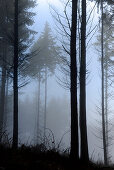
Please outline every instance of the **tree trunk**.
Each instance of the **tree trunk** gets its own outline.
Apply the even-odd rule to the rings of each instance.
[[[82,15],[81,32],[81,53],[80,70],[80,129],[81,145],[81,150],[80,148],[81,153],[79,154],[81,154],[81,158],[82,162],[87,163],[89,159],[88,150],[87,132],[86,113],[86,0],[83,0],[82,3]]]
[[[105,120],[104,107],[104,50],[103,37],[104,33],[103,24],[103,3],[101,0],[101,11],[102,19],[101,17],[102,21],[102,25],[101,36],[101,65],[102,79],[101,92],[102,90],[102,100],[101,98],[102,102],[102,125],[103,139],[103,143],[104,157],[104,164],[107,165],[107,155],[106,140],[106,126],[105,122],[106,124]]]
[[[18,0],[15,0],[15,7],[14,22],[14,72],[13,83],[14,99],[14,103],[13,118],[13,147],[15,150],[18,146]]]
[[[105,68],[106,66],[105,71],[105,112],[106,126],[106,133],[105,131],[106,135],[106,147],[107,161],[107,165],[108,163],[108,145],[109,147],[108,138],[108,63],[107,56],[105,56]]]
[[[7,47],[5,46],[7,46],[3,41],[2,44],[3,42],[3,46],[2,49],[3,47],[2,51],[3,49],[2,54],[2,69],[1,84],[1,88],[0,93],[1,91],[0,96],[0,133],[2,133],[4,129],[4,121],[5,107],[5,91],[6,77],[6,71],[5,64],[6,66],[5,60],[6,62]]]
[[[47,67],[45,67],[45,104],[44,108],[45,106],[44,111],[44,144],[45,144],[46,130],[46,124],[47,110]]]
[[[39,124],[40,110],[40,86],[41,76],[39,71],[38,78],[38,111],[37,124],[37,130],[38,140],[38,144],[39,142]]]
[[[4,117],[5,107],[5,90],[6,76],[6,70],[4,65],[3,63],[2,72],[1,86],[0,102],[0,131],[2,134],[3,131],[4,126],[3,128],[4,121]],[[4,61],[3,62],[4,64]]]
[[[8,110],[8,91],[9,81],[8,74],[6,79],[6,83],[5,92],[6,90],[5,95],[5,108],[4,121],[4,128],[7,129],[7,124]]]
[[[104,164],[107,165],[107,155],[106,140],[106,124],[105,120],[104,105],[104,50],[103,37],[104,33],[103,24],[103,3],[101,0],[101,12],[102,18],[101,17],[102,21],[101,38],[101,65],[102,79],[101,89],[102,93],[102,100],[101,98],[102,102],[102,125],[103,139],[103,144],[104,158]]]
[[[76,160],[76,162],[79,158],[79,148],[78,131],[78,117],[77,100],[77,65],[76,48],[76,40],[77,24],[77,5],[78,1],[76,0],[72,0],[72,24],[71,31],[70,54],[71,65],[70,66],[70,72],[71,88],[71,150],[70,155],[72,159],[72,160]]]

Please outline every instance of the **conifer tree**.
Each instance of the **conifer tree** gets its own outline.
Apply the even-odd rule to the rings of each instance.
[[[15,112],[18,112],[18,75],[22,73],[26,67],[25,66],[30,55],[29,54],[26,50],[27,50],[33,39],[31,37],[36,32],[32,30],[28,27],[33,24],[33,19],[34,13],[29,11],[28,9],[34,7],[35,5],[35,0],[19,0],[21,1],[16,0],[14,4],[14,0],[4,0],[6,1],[1,0],[0,6],[1,4],[3,11],[1,10],[0,12],[1,16],[0,21],[1,25],[0,30],[0,36],[2,39],[2,47],[4,43],[5,44],[4,46],[5,50],[0,49],[0,55],[2,52],[2,56],[0,56],[0,58],[3,64],[1,65],[0,66],[4,72],[2,77],[2,89],[4,88],[1,92],[2,99],[4,95],[5,96],[5,78],[6,72],[10,79],[11,77],[14,83],[14,78],[15,80],[15,84],[13,87],[15,88],[14,93],[14,112],[15,117],[14,119],[13,136],[13,140],[15,137],[15,142],[13,141],[15,147],[16,147],[18,139],[16,139],[18,135],[17,133],[18,131],[18,114]],[[3,122],[4,112],[2,108],[3,106],[4,100],[1,99],[1,105],[2,105],[0,113],[1,123],[1,127],[3,126]]]
[[[54,74],[56,67],[59,63],[59,57],[61,53],[60,47],[57,45],[56,40],[52,35],[51,29],[48,23],[46,22],[44,29],[44,30],[41,34],[38,40],[36,41],[31,50],[31,52],[33,55],[32,59],[30,59],[28,70],[26,70],[26,73],[30,76],[34,78],[38,77],[39,84],[38,99],[38,116],[39,118],[40,104],[40,82],[44,82],[45,84],[45,89],[44,114],[44,139],[45,137],[46,124],[47,108],[47,81],[48,77]],[[38,122],[37,126],[39,127],[39,119]]]

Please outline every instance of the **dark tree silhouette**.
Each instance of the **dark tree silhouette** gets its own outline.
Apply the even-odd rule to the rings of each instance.
[[[3,49],[0,49],[0,58],[1,62],[0,66],[2,69],[2,86],[0,98],[1,102],[0,103],[1,107],[0,112],[1,122],[0,129],[3,128],[3,121],[5,122],[4,106],[5,104],[5,94],[6,76],[8,77],[6,78],[11,78],[11,84],[13,79],[14,96],[14,120],[17,122],[14,122],[13,131],[13,140],[15,144],[18,140],[16,136],[16,134],[18,130],[18,119],[17,121],[18,116],[17,111],[18,113],[18,92],[17,88],[19,87],[18,84],[18,76],[23,73],[22,72],[25,68],[26,62],[27,64],[28,56],[29,56],[26,50],[30,44],[31,40],[33,40],[30,35],[34,34],[35,32],[29,28],[27,27],[33,24],[33,19],[31,18],[35,15],[34,14],[33,12],[29,12],[28,9],[35,6],[35,0],[33,1],[29,0],[23,1],[15,1],[15,3],[14,4],[12,0],[6,1],[1,0],[0,3],[0,7],[4,8],[0,11],[0,17],[1,15],[0,21],[1,25],[0,32],[0,38]],[[17,46],[17,42],[18,40],[18,44]]]
[[[14,74],[13,83],[14,99],[14,103],[13,118],[13,148],[17,148],[18,146],[18,0],[15,0],[15,6],[14,19],[15,17],[14,22]]]
[[[87,163],[89,159],[88,150],[87,132],[87,128],[86,115],[86,0],[83,0],[82,3],[82,14],[81,31],[81,51],[80,72],[80,128],[81,144],[81,160],[85,163]]]
[[[70,154],[72,159],[74,160],[78,160],[79,156],[78,154],[79,150],[79,146],[78,133],[78,117],[77,100],[77,65],[76,48],[76,39],[77,23],[77,5],[78,1],[76,0],[72,0],[72,18],[71,31],[70,54],[70,72],[71,88],[71,152]]]
[[[4,61],[6,57],[6,51],[5,44],[2,42],[3,43],[2,48],[3,46],[2,51],[2,57],[1,61],[2,59],[1,64],[2,62],[1,66],[2,70],[1,75],[1,82],[0,97],[0,131],[2,134],[3,130],[3,126],[5,126],[3,124],[4,120],[3,122],[4,118],[5,106],[5,89],[6,77],[6,73],[5,62]]]

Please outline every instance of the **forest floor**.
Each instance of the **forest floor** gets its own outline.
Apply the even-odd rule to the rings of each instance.
[[[0,170],[114,170],[114,168],[108,167],[102,167],[102,166],[91,163],[88,165],[86,165],[86,166],[80,163],[77,165],[75,162],[74,167],[70,160],[68,156],[69,155],[61,155],[58,153],[52,150],[44,152],[45,151],[39,151],[39,149],[35,147],[36,148],[32,147],[33,148],[23,146],[17,150],[13,150],[10,148],[6,148],[3,146],[1,147],[0,145]]]

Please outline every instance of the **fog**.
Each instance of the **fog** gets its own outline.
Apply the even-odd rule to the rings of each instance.
[[[31,73],[24,78],[19,78],[19,82],[23,84],[19,89],[19,102],[18,100],[19,108],[19,145],[23,144],[28,145],[36,145],[42,143],[44,140],[44,131],[46,131],[45,137],[46,145],[51,148],[58,147],[58,151],[65,151],[69,152],[70,146],[70,127],[71,123],[70,106],[70,89],[66,88],[61,85],[61,80],[64,80],[65,76],[61,71],[60,62],[59,66],[54,66],[55,68],[48,69],[47,83],[46,114],[46,130],[45,127],[45,82],[44,78],[45,74],[45,69],[42,69],[41,75],[40,90],[40,100],[38,98],[39,88],[39,84],[38,86],[39,79],[33,75],[38,74],[34,70],[35,66],[32,67],[32,59],[29,61],[31,62],[30,67],[34,71],[29,70],[27,71]],[[98,161],[103,160],[103,155],[102,132],[102,125],[98,122],[101,121],[101,117],[99,109],[97,109],[101,107],[101,65],[99,60],[100,56],[100,49],[94,45],[97,40],[98,33],[99,26],[94,32],[88,36],[87,41],[87,82],[86,86],[87,92],[86,91],[87,99],[87,122],[89,153],[89,157],[94,161]],[[51,35],[55,38],[54,40],[59,47],[62,48],[62,42],[60,42],[61,35],[57,31],[55,18],[51,15],[52,11],[50,4],[55,9],[62,14],[62,11],[64,7],[64,4],[58,0],[54,1],[50,0],[38,0],[37,6],[31,10],[37,14],[34,17],[34,24],[28,27],[37,32],[34,36],[34,40],[32,44],[28,50],[29,52],[33,47],[34,43],[38,41],[43,35],[46,23],[47,22],[51,30]],[[5,124],[5,128],[10,138],[12,138],[13,128],[12,126],[13,122],[13,98],[12,83],[9,83],[8,91],[6,115],[5,120],[7,120]],[[113,139],[114,123],[114,117],[113,113],[114,107],[114,101],[112,96],[108,105],[110,112],[109,116],[110,126],[111,145],[109,148],[109,152],[111,156],[110,160],[114,162],[114,143]],[[100,13],[98,13],[97,8],[93,11],[87,26],[87,32],[91,31],[99,22],[99,17]],[[88,2],[88,12],[96,4],[93,2]],[[113,87],[110,86],[109,89],[110,93],[113,93]],[[42,52],[42,49],[38,48],[38,53]],[[63,50],[61,50],[60,54],[64,54]],[[38,100],[39,100],[39,112],[38,109]],[[93,23],[90,21],[94,18]],[[78,112],[79,110],[79,102],[78,104]],[[78,95],[79,93],[79,87],[78,89]],[[37,128],[39,123],[39,129]],[[39,121],[38,118],[38,113],[39,115]],[[92,37],[93,34],[95,35]],[[70,6],[69,9],[70,12]],[[68,58],[69,61],[69,55]]]

